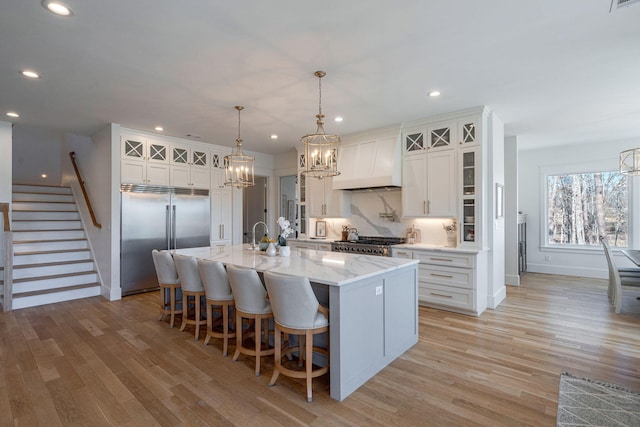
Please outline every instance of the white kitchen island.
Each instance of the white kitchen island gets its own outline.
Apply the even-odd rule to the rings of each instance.
[[[418,341],[418,308],[417,275],[418,260],[350,254],[310,250],[300,250],[288,257],[269,257],[263,252],[249,250],[246,245],[190,248],[171,252],[253,269],[262,272],[268,271],[285,274],[308,277],[321,303],[328,304],[330,311],[330,396],[338,401],[345,398]]]

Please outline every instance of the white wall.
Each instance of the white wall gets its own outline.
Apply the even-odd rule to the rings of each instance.
[[[486,218],[485,223],[489,228],[487,238],[491,249],[489,253],[489,266],[487,291],[488,297],[487,306],[494,309],[506,298],[505,277],[505,220],[504,216],[497,218],[496,186],[499,184],[504,186],[504,164],[505,160],[504,153],[504,123],[492,112],[489,117],[489,128],[486,142],[483,146],[488,152],[488,177],[487,182],[489,187],[484,189],[488,197],[483,198],[490,204],[485,208]],[[503,207],[507,206],[503,199]],[[502,196],[506,197],[504,191]]]
[[[537,150],[520,151],[518,157],[519,209],[527,216],[527,271],[535,272],[601,278],[608,277],[606,261],[600,246],[578,250],[542,249],[541,244],[541,227],[545,220],[543,210],[546,192],[543,186],[543,174],[548,173],[565,173],[592,172],[598,170],[618,170],[618,152],[637,146],[637,141],[605,141],[595,144],[544,148]],[[616,252],[616,263],[620,267],[633,265],[622,255]],[[638,215],[631,217],[635,227],[635,243],[640,243],[638,239]],[[632,190],[636,194],[640,186],[635,177]],[[630,215],[637,211],[637,205],[630,208]]]
[[[60,185],[62,173],[62,157],[68,154],[61,152],[62,133],[35,127],[17,125],[13,131],[13,153],[11,157],[13,166],[12,177],[14,183],[50,185]],[[41,174],[46,174],[47,178],[42,178]]]
[[[119,266],[119,197],[114,201],[114,185],[116,194],[119,194],[118,183],[114,184],[112,170],[112,136],[114,131],[119,135],[118,125],[109,125],[92,137],[69,134],[65,136],[62,146],[62,152],[67,158],[63,157],[63,183],[72,187],[76,198],[90,243],[96,259],[96,266],[102,282],[102,295],[111,300],[120,299]],[[103,227],[97,228],[93,224],[78,181],[67,153],[74,151],[76,155],[77,163],[94,211],[97,221]],[[117,252],[114,252],[113,235],[117,235]],[[116,265],[113,264],[114,258],[118,259]],[[117,146],[119,150],[119,137]]]
[[[517,223],[518,205],[518,162],[517,137],[505,137],[504,145],[505,167],[505,284],[519,286],[520,280],[518,269],[518,227]]]
[[[12,141],[13,135],[12,128],[12,124],[8,122],[4,122],[0,121],[0,151],[2,154],[0,157],[0,203],[10,203],[12,199]]]

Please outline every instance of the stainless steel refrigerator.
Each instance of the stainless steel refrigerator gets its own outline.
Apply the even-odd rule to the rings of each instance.
[[[122,184],[121,189],[121,273],[120,278],[122,295],[126,295],[158,289],[157,279],[151,253],[153,249],[175,249],[210,245],[210,202],[208,190],[202,190]]]

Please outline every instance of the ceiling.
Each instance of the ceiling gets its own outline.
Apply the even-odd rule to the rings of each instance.
[[[543,0],[529,1],[497,0],[327,1],[273,0],[219,1],[193,0],[188,2],[148,0],[64,1],[75,13],[67,19],[46,11],[37,0],[3,1],[0,7],[0,120],[89,136],[109,123],[152,132],[160,124],[167,135],[233,146],[238,130],[236,105],[242,105],[242,139],[247,150],[277,154],[297,146],[302,135],[314,132],[318,103],[318,81],[312,72],[323,69],[328,74],[322,81],[322,105],[327,133],[346,134],[487,104],[505,123],[506,135],[516,135],[522,149],[564,144],[626,140],[640,142],[640,3],[610,12],[610,0]],[[36,80],[25,79],[18,72],[29,67],[43,76]],[[4,116],[10,109],[21,114],[17,120]],[[442,96],[432,99],[426,93],[438,89]],[[345,119],[341,124],[332,120],[338,115]]]

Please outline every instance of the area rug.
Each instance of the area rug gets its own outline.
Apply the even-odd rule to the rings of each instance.
[[[560,380],[557,422],[557,427],[594,426],[640,426],[640,394],[631,391],[619,386],[584,378],[577,378],[567,373],[563,373]]]

